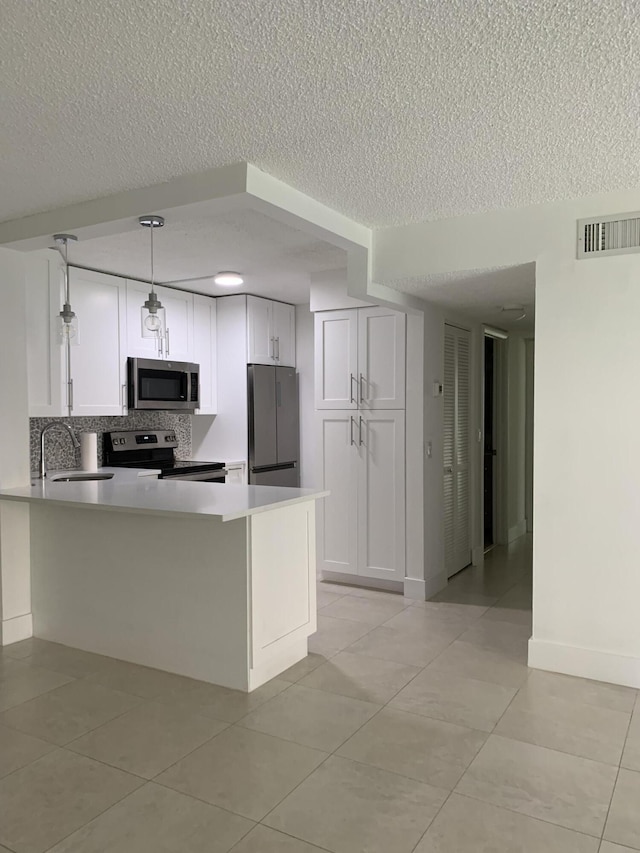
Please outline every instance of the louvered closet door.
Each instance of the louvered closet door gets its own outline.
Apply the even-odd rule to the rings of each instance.
[[[468,565],[471,560],[470,457],[470,335],[468,331],[445,325],[444,380],[444,505],[445,527],[445,567],[449,577]]]

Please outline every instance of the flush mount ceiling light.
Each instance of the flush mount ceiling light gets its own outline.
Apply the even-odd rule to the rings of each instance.
[[[78,323],[76,314],[72,310],[70,302],[69,267],[68,262],[68,245],[69,241],[77,241],[77,236],[68,234],[55,234],[53,238],[62,259],[62,268],[64,283],[64,302],[62,310],[59,313],[59,335],[60,343],[78,345]]]
[[[226,287],[242,286],[244,280],[238,272],[230,271],[222,271],[214,276],[213,280],[216,285]]]
[[[501,313],[508,319],[512,321],[518,321],[524,319],[526,316],[526,311],[523,305],[505,305],[501,307]]]
[[[141,307],[141,325],[143,338],[155,338],[160,341],[165,336],[165,310],[154,291],[154,262],[153,235],[155,228],[164,227],[165,221],[163,217],[155,215],[145,215],[138,218],[139,225],[150,229],[150,252],[151,288],[148,298]]]

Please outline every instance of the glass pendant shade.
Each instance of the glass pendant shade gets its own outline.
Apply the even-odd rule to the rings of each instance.
[[[149,297],[141,307],[141,330],[143,338],[158,338],[164,336],[166,327],[165,320],[165,310],[153,291],[149,293]]]
[[[58,319],[58,324],[59,340],[61,344],[67,343],[74,346],[79,346],[79,338],[78,319],[76,314],[71,310],[71,306],[67,303],[65,303],[62,311],[59,312]]]

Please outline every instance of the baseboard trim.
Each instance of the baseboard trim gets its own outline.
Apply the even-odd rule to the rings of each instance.
[[[475,566],[482,567],[484,563],[484,545],[480,545],[472,548],[472,565]]]
[[[528,663],[530,667],[611,683],[638,689],[640,685],[640,658],[618,655],[593,649],[578,647],[530,638],[529,643]]]
[[[33,625],[32,614],[31,613],[9,619],[2,621],[0,628],[1,630],[1,645],[6,646],[29,638],[33,636]]]
[[[393,581],[356,575],[345,574],[326,570],[322,570],[318,579],[349,586],[369,588],[393,592],[403,592],[403,583],[400,581]]]
[[[521,519],[517,524],[512,527],[508,529],[507,538],[508,544],[514,541],[527,532],[527,523],[526,519]]]

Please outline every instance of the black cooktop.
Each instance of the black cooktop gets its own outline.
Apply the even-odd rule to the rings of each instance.
[[[105,463],[110,466],[150,469],[158,469],[167,474],[192,473],[203,473],[216,471],[224,468],[225,463],[176,459],[174,454],[178,443],[175,433],[169,430],[144,431],[135,430],[108,433],[104,435]]]

